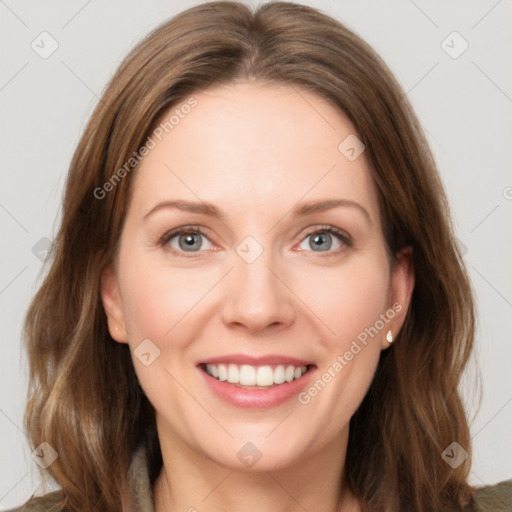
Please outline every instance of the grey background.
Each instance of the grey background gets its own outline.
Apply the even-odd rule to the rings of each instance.
[[[467,369],[462,388],[472,417],[479,402],[475,382],[480,367],[483,390],[481,406],[471,425],[475,455],[469,482],[475,485],[491,484],[512,477],[512,406],[510,320],[512,311],[511,244],[512,177],[511,172],[511,118],[512,6],[510,0],[436,1],[415,0],[359,1],[312,0],[307,3],[337,17],[369,42],[385,59],[407,93],[428,136],[451,202],[458,238],[466,251],[465,258],[478,301],[479,323],[474,364]],[[87,120],[111,74],[131,47],[155,26],[176,13],[200,2],[184,1],[39,1],[0,0],[1,73],[0,77],[2,181],[0,196],[0,217],[2,237],[0,288],[2,352],[1,356],[0,449],[0,509],[20,504],[34,491],[43,492],[23,431],[22,421],[27,380],[27,364],[21,351],[20,332],[23,316],[39,281],[46,238],[52,239],[57,229],[62,189],[70,158]],[[470,46],[458,59],[450,57],[440,44],[456,30]],[[45,30],[58,42],[58,49],[45,60],[30,47]],[[445,43],[452,53],[462,48],[462,41],[452,37]]]

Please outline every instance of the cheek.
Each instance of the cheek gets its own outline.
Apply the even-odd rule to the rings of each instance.
[[[201,286],[202,277],[178,268],[171,268],[157,258],[152,258],[134,251],[131,257],[120,264],[121,290],[126,323],[130,338],[130,344],[135,344],[141,338],[153,338],[161,342],[179,321],[187,315],[207,289],[205,285]]]
[[[123,252],[126,256],[120,261],[121,291],[126,324],[130,338],[130,344],[135,344],[146,338],[164,341],[177,324],[182,327],[188,324],[186,317],[201,310],[200,300],[222,276],[222,270],[198,266],[193,269],[167,265],[164,258],[151,257],[134,249]],[[389,271],[384,254],[369,253],[364,257],[353,258],[349,263],[330,268],[298,265],[286,278],[298,296],[302,298],[309,308],[323,323],[335,338],[340,341],[355,337],[366,328],[372,326],[384,311],[389,288]],[[300,303],[297,309],[303,310]]]
[[[341,329],[349,329],[351,337],[356,337],[367,328],[373,326],[381,314],[385,312],[389,287],[389,277],[385,269],[381,269],[379,265],[375,265],[372,270],[371,264],[366,268],[356,271],[350,272],[343,280],[343,284],[344,288],[340,298],[341,307],[344,313],[342,325],[337,326]]]
[[[130,256],[120,260],[119,269],[121,291],[125,321],[128,333],[134,368],[140,383],[146,394],[157,410],[168,407],[172,404],[177,408],[179,388],[174,381],[164,369],[174,372],[168,358],[183,352],[188,338],[184,333],[187,329],[187,321],[192,318],[191,311],[198,300],[207,290],[200,291],[200,282],[182,269],[170,268],[154,257],[150,257],[142,252],[125,250]],[[165,406],[158,401],[162,399],[162,389],[174,389],[174,393],[167,394],[165,399],[169,402]],[[148,365],[137,355],[150,352],[150,360]]]
[[[365,258],[359,257],[339,266],[327,270],[323,268],[310,268],[302,275],[307,275],[307,279],[299,276],[296,288],[303,290],[298,293],[328,329],[331,335],[327,338],[333,340],[333,344],[340,349],[366,329],[374,325],[386,310],[390,287],[390,277],[386,257],[379,254],[367,254]]]
[[[369,258],[331,273],[326,293],[318,295],[317,300],[313,307],[320,311],[318,315],[328,326],[331,332],[323,338],[325,352],[317,380],[299,396],[299,402],[319,417],[329,417],[330,421],[325,423],[325,433],[327,437],[336,435],[340,425],[346,425],[361,403],[370,385],[376,370],[381,352],[381,340],[385,335],[387,323],[381,318],[386,317],[387,300],[389,289],[389,270],[385,260]]]

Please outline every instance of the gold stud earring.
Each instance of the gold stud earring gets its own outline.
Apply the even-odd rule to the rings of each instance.
[[[386,333],[386,338],[389,343],[391,344],[393,341],[393,335],[391,330],[388,330],[387,335]]]

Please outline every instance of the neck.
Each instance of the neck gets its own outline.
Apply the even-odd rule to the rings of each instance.
[[[270,512],[303,512],[308,509],[317,512],[360,512],[361,508],[356,498],[342,484],[348,433],[348,426],[347,431],[327,445],[284,468],[272,470],[258,470],[253,468],[249,471],[223,467],[185,443],[159,430],[159,434],[163,460],[163,467],[153,487],[153,495],[155,512],[166,512],[185,511],[196,512],[200,510],[217,511],[228,510],[232,512],[253,512],[264,510]]]

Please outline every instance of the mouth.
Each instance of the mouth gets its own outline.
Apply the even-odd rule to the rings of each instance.
[[[309,360],[299,359],[283,354],[269,354],[257,356],[239,353],[213,357],[197,362],[196,367],[204,382],[216,398],[231,406],[239,408],[264,409],[270,409],[283,405],[299,395],[302,390],[310,385],[316,374],[317,366]]]
[[[315,364],[299,365],[288,364],[284,365],[253,365],[245,364],[221,363],[213,364],[201,363],[197,366],[209,376],[218,381],[228,383],[237,388],[260,390],[267,390],[291,383],[303,378],[306,374],[316,368]]]

